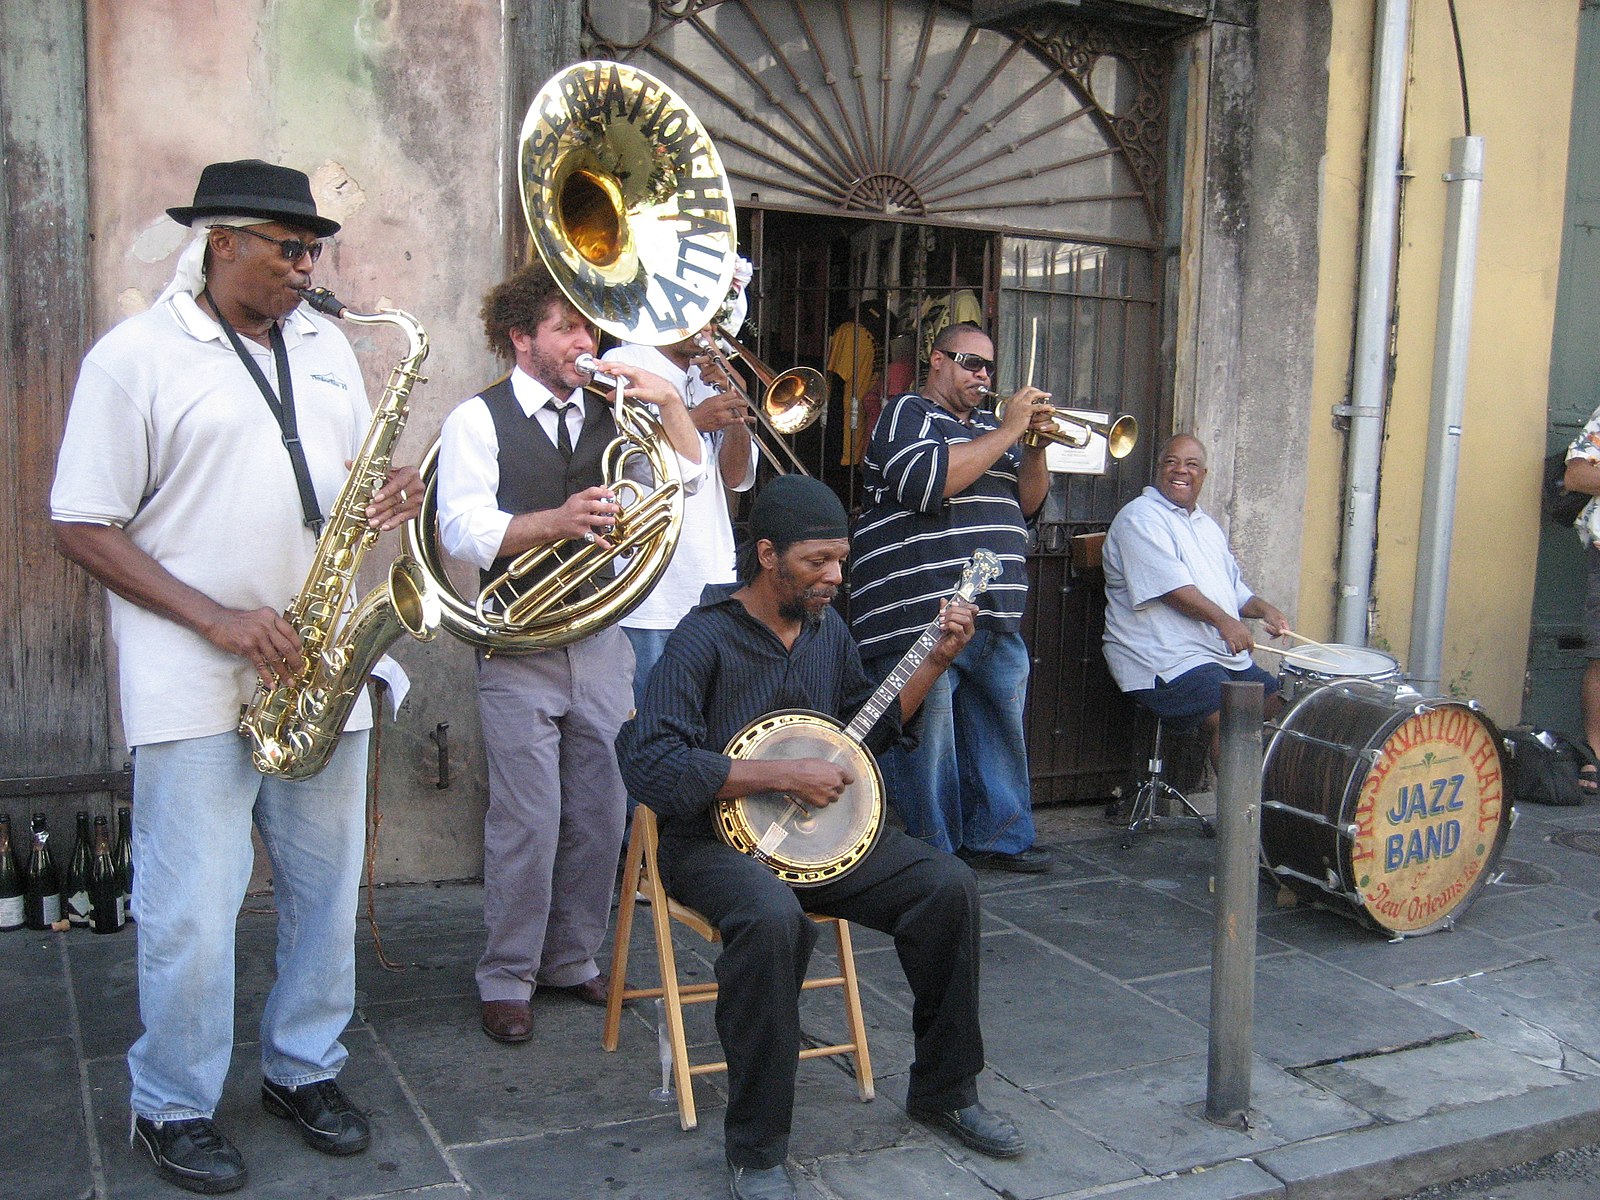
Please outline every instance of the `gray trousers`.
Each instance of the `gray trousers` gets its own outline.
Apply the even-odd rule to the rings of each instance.
[[[614,626],[564,648],[522,654],[478,655],[477,683],[489,776],[489,806],[484,823],[486,948],[475,972],[481,1000],[528,1000],[537,984],[572,987],[599,974],[595,957],[604,939],[623,833],[625,794],[613,743],[632,706],[633,651],[620,628]]]

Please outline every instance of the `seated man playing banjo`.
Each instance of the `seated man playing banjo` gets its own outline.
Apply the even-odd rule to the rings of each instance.
[[[836,916],[892,934],[913,995],[915,1052],[905,1108],[913,1118],[944,1130],[983,1154],[1011,1158],[1026,1147],[1012,1122],[977,1103],[976,1079],[985,1064],[978,1009],[979,915],[974,875],[957,859],[891,829],[848,871],[796,891],[761,861],[718,839],[714,817],[719,803],[777,792],[802,812],[798,826],[822,825],[835,802],[842,817],[851,804],[883,804],[870,756],[850,769],[831,756],[767,761],[731,757],[723,751],[746,727],[777,710],[807,709],[842,717],[897,688],[864,742],[879,748],[900,737],[932,683],[971,638],[975,607],[957,598],[948,603],[923,639],[875,695],[846,626],[831,606],[849,549],[846,513],[831,490],[813,478],[789,475],[767,484],[753,505],[740,583],[709,586],[666,643],[635,717],[618,736],[619,758],[629,792],[661,816],[659,867],[669,893],[704,914],[721,931],[716,1022],[730,1071],[725,1146],[734,1200],[795,1196],[786,1165],[800,1037],[798,1000],[817,932],[806,911]],[[760,850],[774,849],[770,830]]]
[[[1259,618],[1274,637],[1289,631],[1289,621],[1279,609],[1252,593],[1242,579],[1238,564],[1219,525],[1197,505],[1206,474],[1205,445],[1190,435],[1169,437],[1156,456],[1155,482],[1121,509],[1109,527],[1103,549],[1106,600],[1103,654],[1118,687],[1161,718],[1175,733],[1201,728],[1213,768],[1218,762],[1222,683],[1261,681],[1268,696],[1267,716],[1278,710],[1277,681],[1251,661],[1254,638],[1242,618]]]

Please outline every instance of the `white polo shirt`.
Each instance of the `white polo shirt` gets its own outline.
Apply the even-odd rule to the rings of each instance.
[[[1109,529],[1102,553],[1107,598],[1103,652],[1117,686],[1125,692],[1153,688],[1157,675],[1167,682],[1195,667],[1211,662],[1240,671],[1253,661],[1248,653],[1231,654],[1214,626],[1184,614],[1159,598],[1189,584],[1234,618],[1254,594],[1241,578],[1236,560],[1219,525],[1197,506],[1192,513],[1168,500],[1152,485],[1118,512]]]
[[[90,351],[82,364],[65,428],[50,502],[53,520],[122,527],[137,546],[181,580],[230,609],[283,608],[304,585],[315,550],[316,536],[305,526],[292,466],[276,419],[217,324],[185,292],[112,328]],[[122,718],[129,746],[214,735],[234,728],[257,683],[253,665],[162,616],[108,593],[111,632],[118,652]],[[357,454],[371,417],[358,362],[338,327],[301,306],[283,322],[299,430],[319,506],[328,514],[347,475],[345,463]],[[277,378],[270,348],[242,339],[270,383]],[[370,711],[364,692],[346,727],[369,728]]]

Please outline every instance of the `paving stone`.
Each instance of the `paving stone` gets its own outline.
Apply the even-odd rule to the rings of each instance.
[[[71,1012],[62,950],[66,939],[81,931],[60,933],[19,930],[0,934],[0,1011],[6,1015],[0,1022],[0,1047],[70,1036]]]
[[[1258,1058],[1252,1062],[1249,1130],[1238,1130],[1205,1120],[1208,1062],[1203,1048],[1200,1054],[1039,1089],[1037,1094],[1069,1120],[1153,1177],[1250,1155],[1282,1144],[1365,1126],[1373,1120],[1367,1112]]]
[[[1258,958],[1255,985],[1253,1043],[1255,1052],[1278,1066],[1292,1067],[1368,1054],[1421,1043],[1464,1032],[1460,1025],[1392,990],[1345,973],[1313,957],[1293,954]],[[1138,985],[1151,999],[1191,1015],[1204,1026],[1210,1018],[1210,972],[1198,971]]]
[[[720,1122],[687,1134],[679,1131],[675,1116],[614,1124],[600,1129],[578,1128],[462,1148],[455,1154],[475,1200],[697,1200],[728,1194]],[[809,1200],[818,1196],[814,1189],[800,1193]]]
[[[373,1143],[367,1152],[347,1157],[331,1157],[304,1146],[291,1122],[267,1114],[260,1104],[260,1057],[253,1046],[236,1046],[216,1122],[240,1150],[251,1176],[247,1195],[254,1200],[305,1200],[308,1196],[355,1197],[451,1183],[453,1176],[378,1050],[369,1031],[347,1032],[343,1040],[351,1054],[338,1079],[353,1103],[371,1115]],[[90,1065],[90,1081],[97,1094],[95,1134],[111,1196],[118,1200],[171,1200],[175,1189],[157,1174],[146,1155],[129,1147],[128,1082],[125,1063],[108,1061]]]
[[[1090,882],[1080,886],[994,897],[992,903],[995,915],[1046,940],[1118,979],[1126,980],[1207,966],[1210,961],[1213,918],[1209,911],[1183,901],[1183,894],[1197,886],[1192,883],[1170,890],[1123,880]]]
[[[1016,1085],[1034,1087],[1137,1064],[1164,1061],[1205,1047],[1205,1031],[1198,1023],[1020,934],[985,938],[983,945],[983,1025],[988,1063]]]
[[[1302,1077],[1387,1122],[1403,1122],[1443,1111],[1561,1084],[1565,1080],[1514,1052],[1477,1038],[1465,1038],[1434,1045],[1309,1068],[1297,1073]]]
[[[831,1194],[843,1200],[885,1200],[889,1197],[914,1197],[918,1200],[994,1200],[995,1192],[967,1167],[940,1150],[928,1148],[900,1148],[876,1155],[827,1160],[817,1165],[817,1172]]]
[[[86,1138],[78,1063],[73,1045],[68,1038],[55,1037],[44,1040],[6,1045],[0,1056],[0,1094],[5,1096],[7,1134],[0,1155],[0,1195],[9,1200],[54,1200],[66,1196],[87,1196],[93,1191],[94,1179],[90,1157],[82,1151]]]

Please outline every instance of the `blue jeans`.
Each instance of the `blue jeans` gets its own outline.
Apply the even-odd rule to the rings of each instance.
[[[307,781],[288,782],[259,774],[251,765],[247,741],[232,731],[212,736],[140,746],[136,753],[133,828],[139,1003],[144,1032],[129,1051],[133,1112],[150,1119],[175,1120],[212,1116],[222,1092],[233,1046],[236,920],[252,871],[251,827],[254,822],[271,861],[278,920],[275,982],[267,998],[259,1032],[263,1075],[291,1087],[335,1077],[348,1054],[338,1040],[354,1009],[354,924],[364,849],[367,732],[344,734],[327,768]]]
[[[642,707],[642,699],[651,670],[662,654],[667,640],[673,631],[672,629],[637,628],[624,626],[623,630],[634,651],[635,657],[635,670],[632,684],[635,711]],[[637,802],[630,794],[626,800],[626,817],[630,824]]]
[[[923,724],[920,745],[911,753],[897,747],[881,756],[880,763],[890,803],[905,822],[909,834],[949,853],[964,845],[968,850],[1016,853],[1035,844],[1023,712],[1031,659],[1020,634],[979,629],[951,666],[932,686],[921,708]],[[899,659],[884,657],[867,666],[872,678],[884,677]]]
[[[673,629],[637,628],[624,626],[623,630],[634,651],[635,657],[635,669],[633,679],[633,692],[635,708],[639,707],[652,668],[661,655]]]

